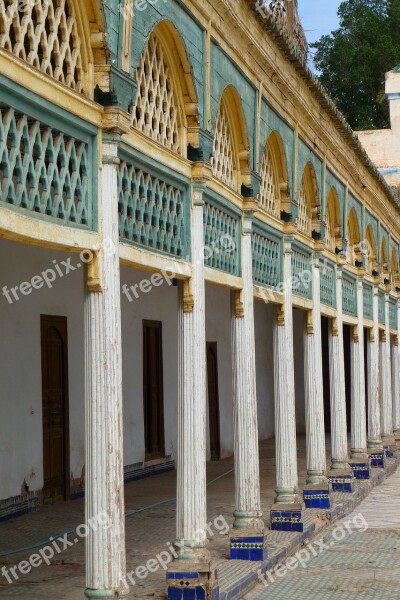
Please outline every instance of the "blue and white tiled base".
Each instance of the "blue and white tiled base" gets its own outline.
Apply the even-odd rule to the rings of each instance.
[[[305,504],[306,508],[310,508],[329,509],[331,506],[329,490],[329,486],[314,486],[310,485],[304,487],[303,494]]]
[[[167,600],[219,600],[219,595],[218,574],[215,568],[207,571],[196,567],[192,563],[193,571],[174,571],[172,565],[167,574],[167,587],[168,585],[167,596]]]
[[[304,528],[304,525],[302,521],[302,505],[297,503],[293,504],[281,504],[277,503],[272,506],[271,513],[271,529],[274,531],[280,531],[303,532]]]
[[[343,470],[345,471],[337,470],[338,471],[332,470],[328,475],[328,480],[331,485],[334,492],[343,492],[352,493],[354,485],[354,478],[353,474],[351,470]]]
[[[264,533],[259,535],[255,534],[236,534],[236,532],[232,532],[230,543],[230,560],[243,560],[256,562],[261,561],[266,561],[268,557],[267,554],[267,539]]]
[[[392,458],[394,457],[394,453],[396,450],[396,445],[390,444],[388,445],[384,445],[383,448],[384,449],[386,458]]]
[[[371,472],[370,465],[370,461],[368,458],[364,459],[360,458],[358,459],[353,459],[349,461],[349,463],[353,471],[354,478],[363,480],[370,479]]]
[[[386,464],[386,456],[384,450],[377,450],[379,451],[375,451],[371,452],[370,457],[370,461],[371,467],[376,468],[385,468]]]

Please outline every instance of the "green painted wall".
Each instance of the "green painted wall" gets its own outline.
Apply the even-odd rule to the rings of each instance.
[[[326,207],[332,187],[336,190],[340,206],[341,223],[340,223],[342,234],[343,235],[344,228],[343,227],[343,218],[345,210],[346,193],[346,189],[344,184],[340,181],[330,169],[326,169],[326,196],[324,204],[323,213],[323,217],[326,212]]]
[[[292,193],[294,184],[294,151],[295,135],[294,131],[272,108],[264,99],[263,101],[261,111],[260,138],[260,146],[259,150],[260,154],[260,170],[267,141],[272,132],[276,131],[279,135],[283,143],[286,159],[290,192]]]
[[[257,92],[238,68],[217,45],[213,43],[211,50],[211,106],[212,126],[214,130],[219,106],[222,94],[228,85],[232,85],[237,91],[240,97],[243,111],[250,148],[251,167],[254,171],[256,168],[254,157],[255,129],[255,112]]]
[[[299,139],[299,146],[298,169],[298,190],[300,190],[304,170],[308,162],[309,162],[313,165],[315,172],[318,187],[318,191],[320,203],[322,206],[323,174],[323,162],[311,149],[302,139]]]

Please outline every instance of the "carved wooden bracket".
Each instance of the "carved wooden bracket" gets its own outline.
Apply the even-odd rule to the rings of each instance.
[[[93,254],[92,260],[87,264],[87,288],[90,293],[100,292],[103,290],[102,279],[101,266],[98,254]]]
[[[235,317],[238,318],[243,318],[244,316],[243,290],[238,290],[234,292],[234,309]]]
[[[284,326],[285,324],[285,316],[284,305],[282,304],[277,306],[277,325],[280,326]]]
[[[376,342],[375,341],[375,337],[374,330],[375,329],[371,328],[369,330],[369,341],[372,343]]]
[[[194,308],[194,296],[192,292],[192,279],[187,279],[183,281],[183,309],[184,313],[192,313]]]
[[[337,318],[333,318],[331,324],[331,328],[332,336],[337,337],[339,334],[338,322]]]
[[[307,321],[306,326],[307,334],[312,335],[310,334],[314,334],[313,314],[313,312],[314,311],[310,310],[308,311],[307,312]]]
[[[359,336],[358,327],[356,326],[355,325],[352,329],[352,334],[354,343],[359,343]]]

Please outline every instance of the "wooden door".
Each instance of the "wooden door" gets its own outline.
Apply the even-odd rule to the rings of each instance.
[[[41,347],[42,391],[43,443],[44,486],[43,491],[44,501],[66,500],[68,491],[68,475],[69,471],[68,462],[69,451],[68,444],[68,360],[67,321],[66,317],[41,316]]]
[[[154,321],[143,321],[143,380],[145,444],[146,460],[151,460],[157,458],[161,458],[165,456],[164,440],[164,420],[163,397],[163,371],[162,348],[162,323]]]
[[[220,428],[219,405],[218,369],[217,343],[211,343],[207,343],[207,365],[208,387],[209,419],[210,442],[211,458],[213,460],[219,460],[220,456]]]

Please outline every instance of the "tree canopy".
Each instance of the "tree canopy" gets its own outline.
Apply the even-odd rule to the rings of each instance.
[[[313,60],[321,82],[355,130],[372,129],[380,129],[390,126],[388,103],[383,95],[385,74],[400,63],[400,0],[348,0],[341,3],[338,11],[340,27],[329,35],[325,35],[310,47],[316,50]]]

